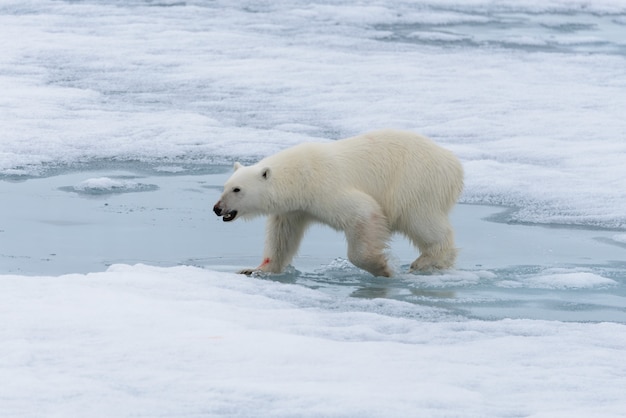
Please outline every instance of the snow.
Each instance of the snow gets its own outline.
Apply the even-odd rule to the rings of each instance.
[[[477,230],[463,254],[476,268],[424,276],[401,276],[397,285],[413,303],[372,293],[350,297],[327,289],[355,268],[340,258],[325,269],[329,284],[280,283],[280,279],[247,278],[210,269],[114,264],[105,271],[60,276],[0,274],[0,415],[13,417],[90,416],[340,416],[344,417],[449,416],[618,417],[626,412],[626,329],[622,293],[624,262],[618,255],[626,242],[626,117],[626,4],[621,0],[471,0],[336,2],[279,0],[272,2],[109,0],[100,1],[4,0],[0,5],[0,182],[121,164],[145,164],[165,179],[211,165],[252,161],[303,141],[328,141],[384,127],[407,129],[428,135],[460,156],[467,174],[462,202],[512,207],[500,221],[610,228],[618,231],[593,243],[610,245],[612,265],[587,259],[588,238],[574,266],[564,266],[575,244],[560,252],[553,246],[569,239],[563,232],[541,242],[498,242],[489,231]],[[83,245],[86,249],[115,242],[117,261],[142,238],[145,259],[171,263],[162,253],[183,238],[202,253],[189,206],[205,204],[202,186],[189,182],[190,194],[170,193],[176,205],[132,206],[127,199],[109,207],[101,199],[160,189],[134,175],[88,175],[62,187],[64,197],[41,191],[42,208],[20,208],[17,226],[38,222],[42,231],[68,230],[58,240],[78,240],[79,224],[91,231]],[[559,301],[561,309],[580,309],[581,322],[535,319]],[[518,292],[523,301],[503,311],[501,297],[471,297],[481,288]],[[511,254],[532,255],[539,251],[543,265],[510,269]],[[170,239],[158,241],[156,212],[171,212]],[[490,249],[506,271],[478,266],[475,255]],[[90,212],[69,220],[61,199],[76,199],[76,206]],[[0,198],[15,205],[27,200],[12,188]],[[150,223],[150,235],[141,236],[125,223]],[[106,219],[115,239],[98,234],[98,217]],[[613,319],[596,323],[584,304]],[[510,318],[487,321],[494,309],[511,313]],[[56,255],[47,250],[34,258],[41,266]],[[7,245],[28,248],[28,233]],[[0,239],[17,233],[2,220]],[[474,311],[464,312],[466,300],[472,300]],[[214,228],[207,238],[221,241]],[[8,256],[0,253],[0,273]],[[446,297],[460,308],[447,309]],[[32,240],[49,240],[44,231]],[[42,218],[40,210],[56,210]]]
[[[522,277],[522,281],[507,281],[498,285],[509,287],[527,287],[541,289],[589,289],[599,287],[614,286],[619,283],[612,279],[604,277],[595,273],[578,268],[573,269],[557,268],[543,270],[540,275],[534,274],[529,277]]]
[[[409,129],[426,134],[457,153],[467,169],[464,202],[504,205],[521,209],[510,216],[512,221],[588,225],[623,229],[626,224],[625,118],[626,88],[623,60],[626,46],[622,20],[626,7],[622,1],[514,1],[376,2],[368,4],[281,1],[272,3],[242,2],[66,2],[39,0],[27,2],[5,2],[0,8],[0,36],[3,55],[0,65],[0,125],[0,173],[8,176],[40,175],[57,166],[103,160],[144,161],[166,166],[171,162],[230,163],[237,159],[252,161],[302,141],[327,141],[383,127]]]
[[[0,332],[0,375],[5,383],[0,391],[3,415],[24,417],[47,416],[318,416],[453,416],[620,416],[626,407],[623,388],[626,383],[626,367],[621,359],[626,348],[626,325],[612,323],[594,324],[523,320],[481,321],[450,320],[427,307],[380,299],[349,302],[300,286],[186,267],[160,268],[141,265],[113,265],[106,272],[54,277],[1,276],[0,281],[0,319],[5,325]],[[401,317],[387,314],[400,308],[408,312]]]
[[[153,190],[158,186],[154,185],[150,185],[126,179],[114,179],[107,177],[100,177],[98,178],[93,178],[85,180],[74,186],[72,190],[79,193],[93,194],[106,193],[116,193],[142,191]]]
[[[123,188],[127,186],[137,184],[131,182],[116,180],[106,177],[99,177],[101,178],[96,178],[85,180],[75,187],[77,190],[96,189],[108,190],[118,188]]]

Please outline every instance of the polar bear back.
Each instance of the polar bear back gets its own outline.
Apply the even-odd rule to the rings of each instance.
[[[298,145],[262,160],[259,165],[268,165],[284,183],[285,188],[293,191],[293,184],[299,184],[305,196],[323,196],[353,189],[359,190],[373,197],[380,205],[393,225],[402,217],[422,214],[430,216],[433,212],[447,214],[457,200],[463,187],[463,170],[459,161],[453,153],[439,146],[429,139],[411,132],[391,130],[384,130],[326,143],[307,143]]]

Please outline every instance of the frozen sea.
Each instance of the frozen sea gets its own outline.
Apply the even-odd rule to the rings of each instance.
[[[213,416],[452,417],[617,417],[626,415],[626,31],[626,2],[618,0],[313,1],[1,1],[0,9],[0,361],[0,416],[13,417],[208,417]],[[263,219],[222,223],[211,211],[234,161],[251,162],[302,141],[331,141],[388,126],[425,134],[458,154],[466,171],[466,189],[452,216],[461,253],[456,269],[426,276],[404,273],[417,254],[401,237],[394,240],[389,251],[397,275],[391,279],[373,278],[347,263],[343,236],[325,227],[312,228],[290,270],[283,274],[248,278],[232,272],[259,264],[263,241]]]

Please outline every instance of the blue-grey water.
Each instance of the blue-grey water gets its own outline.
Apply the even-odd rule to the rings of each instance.
[[[134,164],[98,164],[87,170],[71,171],[46,177],[19,181],[0,180],[0,274],[53,275],[102,271],[112,264],[192,265],[227,273],[259,264],[263,244],[264,220],[223,222],[210,211],[231,168],[222,166],[194,166],[192,171],[182,165],[158,166]],[[460,317],[492,319],[503,318],[532,318],[580,321],[626,321],[626,245],[614,239],[620,232],[610,230],[524,225],[507,222],[512,209],[462,204],[455,208],[453,215],[460,255],[456,270],[428,275],[406,274],[408,266],[418,253],[401,237],[395,237],[390,248],[390,257],[398,275],[391,279],[375,278],[351,265],[345,258],[346,246],[342,235],[326,227],[313,227],[305,238],[299,255],[285,274],[254,277],[249,280],[274,280],[297,284],[352,298],[386,298],[443,308]]]
[[[379,38],[387,41],[430,45],[439,47],[488,48],[522,50],[529,52],[552,52],[564,54],[607,54],[626,55],[626,15],[619,13],[595,13],[582,10],[556,12],[549,10],[531,12],[506,8],[486,10],[472,7],[464,8],[460,6],[450,8],[440,7],[440,17],[425,18],[423,22],[415,23],[384,25],[375,25],[376,29],[380,30]]]

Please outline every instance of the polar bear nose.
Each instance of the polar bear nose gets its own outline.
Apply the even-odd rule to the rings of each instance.
[[[213,209],[214,213],[218,216],[221,216],[222,214],[222,210],[219,206],[220,202],[219,202],[215,204]]]

